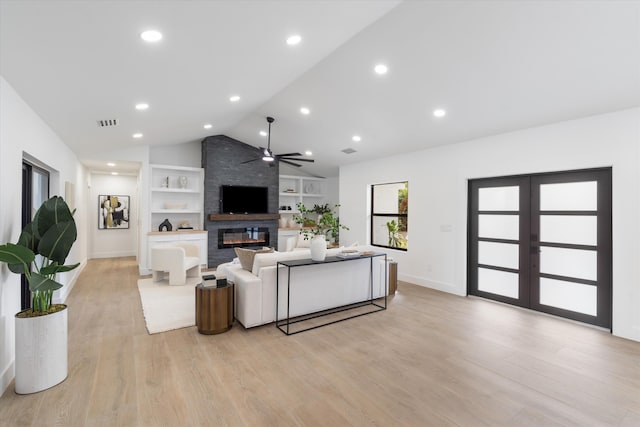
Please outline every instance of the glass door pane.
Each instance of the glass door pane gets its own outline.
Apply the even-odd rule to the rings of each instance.
[[[580,245],[597,245],[597,216],[553,215],[540,215],[540,242],[562,243]]]
[[[595,281],[597,278],[597,252],[593,250],[572,249],[552,247],[541,247],[540,252],[540,273],[554,275],[564,276],[570,278],[576,278]]]
[[[519,275],[514,273],[483,268],[478,268],[478,289],[482,291],[517,299],[519,295]]]
[[[596,316],[597,312],[597,288],[594,286],[545,278],[540,278],[540,303],[544,305],[550,306],[585,314],[592,316]]]
[[[595,211],[597,208],[597,181],[588,181],[586,182],[567,182],[561,183],[541,184],[539,189],[540,197],[540,211],[550,211]]]

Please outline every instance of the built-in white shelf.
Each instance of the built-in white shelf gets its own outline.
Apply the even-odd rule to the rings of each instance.
[[[278,206],[290,206],[291,210],[284,210],[280,209],[278,213],[285,214],[293,214],[298,213],[296,207],[297,203],[303,203],[307,208],[311,208],[313,204],[321,204],[326,195],[326,180],[322,178],[287,175],[280,175],[279,180],[279,202]]]
[[[186,240],[192,241],[199,246],[203,265],[207,265],[207,232],[203,231],[204,225],[204,170],[200,168],[151,164],[150,169],[150,187],[149,204],[150,230],[147,236],[147,271],[150,271],[151,255],[151,249],[154,245]],[[158,232],[159,226],[167,218],[173,227],[174,232]],[[188,222],[194,230],[176,232],[182,222]]]
[[[172,188],[156,187],[151,189],[152,192],[156,192],[175,193],[194,193],[199,194],[201,190],[197,189],[193,189],[185,188],[186,189],[178,188]]]

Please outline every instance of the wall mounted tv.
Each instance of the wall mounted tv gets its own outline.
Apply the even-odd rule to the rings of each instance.
[[[241,186],[227,185],[222,185],[220,193],[221,197],[221,213],[230,214],[247,214],[268,213],[268,187]]]

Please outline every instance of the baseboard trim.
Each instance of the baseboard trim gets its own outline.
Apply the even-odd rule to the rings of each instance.
[[[111,258],[126,257],[136,256],[137,255],[135,251],[132,251],[128,250],[126,251],[121,251],[105,252],[95,253],[91,254],[90,258],[93,259]]]
[[[417,276],[410,275],[404,274],[398,274],[398,280],[403,281],[444,292],[460,296],[466,296],[466,291],[460,291],[454,284],[436,281]]]
[[[13,380],[15,376],[15,370],[14,359],[5,369],[0,377],[0,389],[1,391],[0,396],[2,396],[6,391]]]

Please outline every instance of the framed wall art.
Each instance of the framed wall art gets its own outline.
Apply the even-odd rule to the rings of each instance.
[[[98,229],[129,229],[130,207],[130,196],[122,195],[99,195],[99,208]]]

